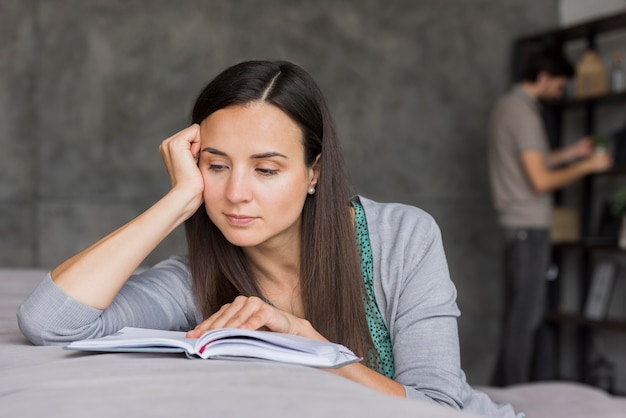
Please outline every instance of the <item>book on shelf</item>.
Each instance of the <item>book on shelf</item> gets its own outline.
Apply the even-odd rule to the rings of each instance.
[[[612,292],[613,285],[617,271],[617,267],[615,263],[607,261],[603,261],[596,264],[587,297],[584,315],[587,319],[596,320],[601,320],[605,319],[608,309]]]
[[[206,332],[199,338],[186,338],[186,333],[182,331],[159,330],[130,327],[125,327],[112,335],[73,342],[64,348],[71,350],[110,352],[146,352],[169,353],[185,353],[189,358],[210,359],[234,359],[243,360],[257,359],[315,367],[334,368],[362,360],[345,346],[334,343],[315,340],[303,337],[267,331],[230,328],[217,329]]]

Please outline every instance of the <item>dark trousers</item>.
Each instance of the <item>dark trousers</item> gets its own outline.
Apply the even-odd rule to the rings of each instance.
[[[529,381],[535,338],[545,313],[546,299],[546,276],[550,255],[549,231],[545,229],[519,228],[504,228],[505,258],[504,263],[505,273],[502,332],[499,356],[493,381],[495,385],[504,386]]]

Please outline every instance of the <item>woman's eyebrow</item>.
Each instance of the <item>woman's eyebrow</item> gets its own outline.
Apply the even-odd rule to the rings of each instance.
[[[249,157],[252,159],[262,159],[275,157],[279,157],[287,159],[288,158],[286,155],[276,152],[265,152],[263,153],[254,154]],[[222,156],[229,156],[225,152],[209,147],[202,148],[202,152],[206,152],[212,154]]]
[[[213,148],[207,147],[203,149],[202,148],[202,152],[206,152],[217,155],[223,156],[227,156],[228,155],[224,152]]]
[[[287,159],[288,157],[283,154],[276,152],[267,152],[265,153],[254,154],[250,157],[253,159],[262,159],[276,157],[281,157]]]

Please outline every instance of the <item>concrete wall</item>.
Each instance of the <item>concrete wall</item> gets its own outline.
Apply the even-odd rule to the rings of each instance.
[[[499,239],[490,202],[485,159],[485,121],[493,100],[507,88],[510,41],[516,36],[558,24],[558,2],[541,0],[368,0],[160,1],[152,0],[132,1],[10,0],[0,2],[0,205],[0,267],[38,266],[51,267],[141,212],[167,191],[168,181],[156,148],[162,139],[186,126],[191,105],[200,88],[222,68],[244,59],[279,58],[294,61],[310,71],[326,93],[335,116],[355,191],[382,201],[398,201],[422,207],[432,213],[441,226],[452,275],[459,291],[463,363],[472,384],[485,383],[492,367],[499,313],[500,265]],[[185,250],[183,233],[179,229],[148,258],[147,264]]]
[[[622,11],[626,8],[626,0],[595,0],[591,1],[587,0],[559,0],[559,20],[562,25],[566,25],[575,24],[587,20],[597,18]]]

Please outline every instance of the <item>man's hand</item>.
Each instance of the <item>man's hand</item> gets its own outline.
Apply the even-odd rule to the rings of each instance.
[[[612,167],[613,163],[612,158],[606,150],[598,151],[589,156],[585,161],[589,166],[589,172],[593,173],[597,173],[602,172],[608,170]]]
[[[571,145],[570,146],[570,160],[573,161],[586,157],[590,155],[594,152],[595,146],[595,142],[592,136],[589,136],[582,138]]]

